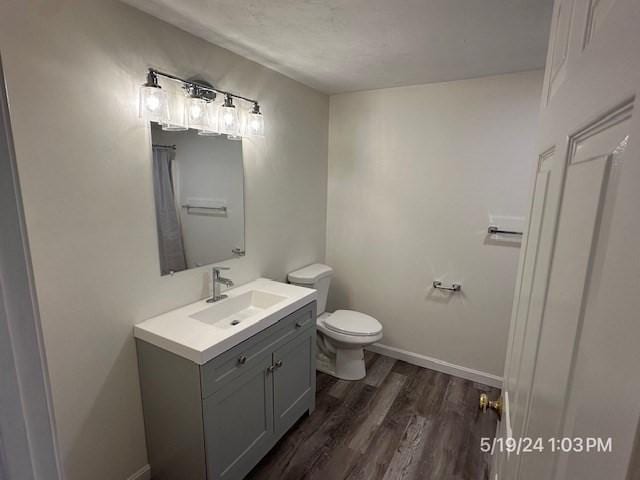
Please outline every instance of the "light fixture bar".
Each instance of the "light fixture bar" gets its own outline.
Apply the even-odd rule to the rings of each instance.
[[[231,97],[255,104],[258,104],[257,100],[246,97],[222,90],[206,85],[196,82],[184,79],[174,75],[151,68],[149,68],[149,74],[154,75],[160,76],[176,81],[180,82],[184,84],[202,91],[206,91]]]

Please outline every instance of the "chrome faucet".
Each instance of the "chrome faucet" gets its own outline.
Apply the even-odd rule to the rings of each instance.
[[[227,295],[220,293],[220,284],[230,287],[234,285],[232,280],[220,276],[220,272],[224,270],[230,270],[230,267],[224,267],[214,266],[212,269],[212,298],[207,299],[207,303],[213,303],[227,298]]]

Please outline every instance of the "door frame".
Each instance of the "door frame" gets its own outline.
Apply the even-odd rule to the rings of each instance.
[[[0,402],[4,406],[0,411],[0,478],[10,480],[62,480],[63,476],[55,432],[50,387],[40,319],[33,277],[10,120],[7,90],[0,55],[0,187],[0,290]]]

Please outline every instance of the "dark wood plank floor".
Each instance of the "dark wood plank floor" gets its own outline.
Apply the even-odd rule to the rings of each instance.
[[[492,399],[498,396],[498,390],[483,385],[367,352],[367,378],[357,382],[346,382],[318,372],[317,379],[317,406],[314,413],[301,419],[246,478],[258,480],[315,479],[330,480],[351,479],[418,480],[465,480],[488,479],[488,457],[480,452],[480,437],[494,435],[496,422],[493,412],[483,414],[478,411],[479,394],[486,391]]]

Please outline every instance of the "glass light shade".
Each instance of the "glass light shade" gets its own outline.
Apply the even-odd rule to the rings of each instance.
[[[249,113],[247,116],[247,121],[245,129],[245,134],[249,136],[260,137],[264,137],[264,116],[260,113]]]
[[[185,103],[185,114],[188,128],[199,130],[206,130],[208,127],[207,103],[204,99],[195,97],[188,97]]]
[[[218,114],[218,128],[220,132],[226,134],[234,136],[238,136],[240,134],[239,129],[240,125],[239,120],[238,113],[235,107],[231,106],[226,106],[222,105],[224,106],[219,107]]]
[[[198,135],[205,136],[215,136],[220,135],[218,128],[218,105],[211,101],[206,104],[206,112],[207,118],[206,122],[206,127],[198,132]]]
[[[244,108],[240,107],[236,109],[238,116],[238,125],[234,133],[226,135],[229,140],[241,141],[246,135],[246,132],[248,113]]]
[[[168,131],[183,131],[187,130],[186,111],[185,107],[186,97],[182,92],[174,92],[168,95],[169,115],[169,121],[163,125],[163,130]]]
[[[159,87],[147,86],[142,86],[140,89],[139,106],[139,116],[146,120],[163,124],[168,122],[169,118],[168,96],[166,92]]]

